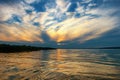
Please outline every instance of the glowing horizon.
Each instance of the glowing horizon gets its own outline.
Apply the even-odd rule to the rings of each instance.
[[[102,1],[96,0],[73,0],[75,1],[69,0],[45,0],[47,1],[41,0],[17,0],[19,1],[12,0],[8,1],[7,0],[3,1],[0,1],[0,11],[1,9],[0,16],[0,41],[17,42],[37,42],[43,44],[55,42],[56,43],[60,43],[64,42],[64,44],[66,44],[72,41],[72,42],[80,44],[86,43],[87,41],[91,41],[95,39],[99,39],[102,40],[101,36],[102,37],[111,31],[119,29],[119,6],[116,4],[120,1],[118,0],[110,0],[112,1],[106,0],[100,0]],[[114,38],[116,38],[119,42],[119,40],[118,36]],[[120,33],[118,32],[117,36],[119,34]],[[108,36],[111,34],[107,34]]]

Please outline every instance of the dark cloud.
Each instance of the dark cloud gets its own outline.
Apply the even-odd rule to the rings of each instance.
[[[15,4],[20,2],[21,1],[23,0],[0,0],[0,4]]]
[[[112,7],[113,8],[114,7],[119,8],[120,6],[120,0],[106,0],[104,3],[106,7]]]

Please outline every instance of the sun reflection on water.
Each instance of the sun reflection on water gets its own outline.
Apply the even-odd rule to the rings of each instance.
[[[4,79],[10,80],[10,79],[12,75],[13,80],[23,80],[29,78],[30,80],[34,80],[36,78],[37,78],[36,80],[42,78],[46,79],[52,77],[53,75],[55,79],[59,78],[61,80],[60,78],[61,76],[65,76],[76,75],[78,80],[82,78],[80,77],[84,78],[81,80],[83,80],[89,77],[89,79],[103,78],[116,79],[116,80],[120,78],[119,76],[120,74],[120,67],[119,69],[120,63],[119,65],[120,59],[118,58],[120,50],[116,51],[117,52],[116,54],[112,52],[116,52],[114,50],[110,52],[111,51],[105,50],[101,51],[97,50],[82,50],[78,49],[74,50],[70,49],[58,49],[56,50],[44,50],[32,52],[11,53],[8,54],[4,53],[0,53],[0,75],[2,80],[6,80]],[[66,77],[70,80],[71,80],[70,77]],[[31,78],[34,76],[34,79]],[[62,75],[60,76],[58,77],[58,75]]]

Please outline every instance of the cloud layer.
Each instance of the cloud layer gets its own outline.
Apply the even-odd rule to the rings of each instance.
[[[13,0],[6,0],[4,1],[0,1],[0,11],[1,9],[0,16],[0,40],[3,41],[8,41],[17,42],[26,41],[33,42],[37,41],[41,43],[54,42],[59,43],[64,42],[66,43],[71,41],[74,42],[84,43],[87,41],[92,40],[98,38],[102,36],[106,33],[114,29],[119,26],[119,17],[118,13],[120,12],[118,8],[120,6],[113,4],[119,1],[117,0],[110,0],[112,1],[104,0],[45,0],[17,0],[19,1]]]

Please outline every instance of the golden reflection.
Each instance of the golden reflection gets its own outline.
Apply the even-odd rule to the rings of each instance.
[[[36,75],[33,73],[39,70],[40,70],[41,63],[40,58],[41,60],[42,54],[39,52],[22,52],[20,53],[8,53],[10,54],[4,53],[0,53],[0,74],[1,78],[0,79],[2,80],[11,80],[10,78],[12,77],[10,76],[14,76],[17,77],[13,80],[25,80],[25,78],[33,76],[34,75]],[[25,76],[24,77],[24,78],[20,78],[20,76]],[[20,75],[18,76],[16,75]]]
[[[34,65],[38,64],[38,62],[41,62],[38,60],[41,57],[41,54],[38,53],[38,54],[36,53],[36,55],[33,54],[33,52],[23,52],[22,54],[21,53],[11,53],[8,55],[8,54],[0,54],[0,55],[2,55],[3,57],[0,57],[0,61],[5,63],[3,65],[16,65],[16,67],[20,68],[20,69],[24,69],[24,68],[30,68],[30,67],[33,67]],[[39,54],[39,56],[38,55]],[[29,55],[28,55],[29,54]]]
[[[57,55],[56,60],[57,58],[57,62],[63,62],[64,60],[62,56],[63,54],[63,50],[58,49],[56,55]],[[66,67],[65,66],[61,64],[58,64],[56,65],[58,69],[62,68]]]
[[[49,63],[49,68],[52,69],[56,69],[53,71],[58,72],[60,72],[68,75],[73,74],[71,75],[76,75],[91,76],[101,77],[108,78],[115,78],[109,75],[112,74],[118,74],[118,72],[114,66],[113,66],[102,64],[96,63],[92,61],[95,60],[93,61],[97,61],[100,58],[107,55],[103,54],[102,56],[102,54],[98,54],[98,55],[86,52],[81,51],[81,55],[80,52],[78,55],[78,51],[74,52],[71,51],[73,50],[66,50],[68,51],[60,49],[59,49],[55,52],[57,52],[56,54],[52,54],[50,55],[51,61],[47,62]],[[56,60],[53,60],[53,58],[55,58],[56,56]],[[92,59],[94,60],[89,60],[89,57],[90,59],[94,58]]]
[[[56,55],[57,53],[57,61],[62,61],[62,50],[58,49]]]
[[[55,50],[45,50],[33,52],[29,52],[13,53],[8,54],[2,53],[0,53],[0,75],[2,80],[8,80],[9,76],[19,74],[19,76],[23,76],[23,78],[18,77],[17,76],[18,80],[23,80],[29,77],[30,79],[31,80],[35,80],[30,78],[33,76],[37,77],[37,75],[41,76],[41,71],[43,75],[44,73],[43,77],[48,75],[45,75],[53,72],[54,77],[57,73],[61,73],[67,75],[73,75],[95,77],[106,78],[117,79],[119,76],[116,75],[120,74],[120,71],[118,67],[114,65],[107,65],[107,63],[106,61],[101,61],[99,60],[104,58],[102,57],[106,57],[110,61],[111,59],[111,62],[107,62],[110,64],[110,63],[113,64],[114,59],[112,59],[109,57],[108,57],[107,53],[97,54],[93,52],[89,51],[81,50],[77,50],[67,49],[69,50],[63,49],[59,49]]]

